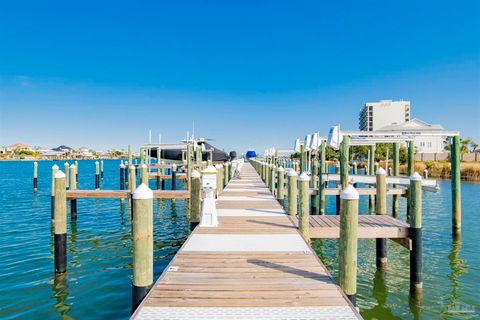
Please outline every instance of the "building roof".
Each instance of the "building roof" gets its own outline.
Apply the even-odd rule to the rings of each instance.
[[[408,131],[412,130],[419,131],[435,131],[444,130],[443,126],[439,124],[430,124],[426,122],[416,118],[411,120],[410,121],[399,124],[393,124],[385,126],[377,130],[380,131]]]

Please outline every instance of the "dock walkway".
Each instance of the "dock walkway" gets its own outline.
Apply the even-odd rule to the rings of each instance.
[[[217,200],[217,210],[219,218],[219,226],[214,228],[197,227],[162,274],[132,317],[136,319],[229,319],[276,319],[360,319],[360,315],[334,281],[311,247],[301,237],[293,221],[284,211],[249,163],[244,163],[239,175],[230,181]]]

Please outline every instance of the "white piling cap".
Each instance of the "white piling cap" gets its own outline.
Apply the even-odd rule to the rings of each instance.
[[[216,168],[213,166],[211,165],[206,168],[207,169],[202,170],[202,174],[216,174],[217,172]]]
[[[147,168],[147,165],[146,164],[142,164],[141,168],[142,167],[143,168]]]
[[[128,165],[128,161],[126,159],[124,163],[126,165]]]
[[[161,163],[162,165],[166,163],[162,160]]]
[[[177,166],[174,162],[172,165],[173,170],[174,169],[178,168],[177,167]]]
[[[290,168],[288,174],[288,176],[298,176],[297,172],[292,168]]]
[[[125,164],[124,166],[123,162],[120,163],[120,168],[125,168]]]
[[[299,176],[298,181],[308,181],[310,180],[310,176],[305,172],[304,172]]]
[[[64,166],[68,166],[69,164],[70,163],[66,162],[65,161]]]
[[[276,171],[281,172],[285,172],[285,169],[281,166],[277,168],[279,169]]]
[[[99,163],[99,161],[96,161],[95,164],[98,165]]]
[[[194,178],[200,178],[201,175],[200,172],[196,171],[198,170],[193,170],[191,174],[191,177]]]
[[[134,165],[130,165],[132,166],[129,166],[129,170],[136,170],[136,167]]]
[[[72,169],[76,168],[75,164],[71,164],[73,165],[70,165],[70,169],[71,169],[74,168]]]
[[[421,181],[422,179],[421,175],[416,172],[413,173],[415,174],[413,174],[409,177],[410,181]]]
[[[64,178],[66,177],[65,173],[60,170],[56,172],[54,176],[56,178]]]
[[[35,160],[34,165],[38,165],[38,162],[36,161]]]
[[[59,169],[58,165],[54,164],[52,167],[52,169],[57,170]]]
[[[352,200],[358,200],[359,198],[359,194],[357,190],[350,184],[344,189],[340,191],[340,197],[341,199]]]
[[[137,200],[147,199],[151,199],[153,198],[153,194],[152,190],[145,184],[143,183],[133,192],[132,197],[132,199]]]
[[[216,167],[215,168],[219,169],[223,168],[223,165],[222,164],[218,164],[214,166]]]
[[[376,172],[377,175],[386,175],[386,171],[381,167],[379,167]]]
[[[427,170],[425,167],[424,172],[428,172],[428,168]]]

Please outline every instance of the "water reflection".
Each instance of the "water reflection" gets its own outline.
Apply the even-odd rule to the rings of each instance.
[[[402,319],[399,317],[394,315],[392,309],[387,305],[388,291],[386,280],[386,271],[376,270],[373,281],[373,289],[372,296],[376,301],[376,305],[369,309],[362,309],[362,316],[367,319],[373,318],[371,319],[377,318],[380,314],[383,319]]]
[[[68,291],[67,274],[65,273],[63,274],[55,274],[53,281],[53,297],[55,301],[54,306],[57,312],[61,317],[63,319],[74,319],[67,314],[71,311],[71,307],[65,302],[68,298]]]

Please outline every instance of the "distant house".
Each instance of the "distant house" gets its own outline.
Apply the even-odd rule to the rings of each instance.
[[[77,150],[77,156],[84,159],[93,158],[94,156],[94,154],[86,147],[82,147]]]
[[[444,129],[441,125],[437,124],[430,124],[418,119],[411,119],[413,120],[399,124],[393,124],[382,127],[377,131],[392,131],[409,132],[411,131],[428,133],[428,131],[443,131]],[[417,153],[440,153],[444,151],[444,140],[442,136],[416,136],[414,139],[414,143],[415,149]]]
[[[41,153],[41,157],[45,159],[49,159],[51,160],[55,159],[59,159],[67,157],[68,153],[69,152],[63,151],[56,151],[52,149],[52,150],[45,151]]]
[[[12,152],[17,153],[23,151],[31,151],[31,147],[25,144],[20,143],[16,143],[16,144],[11,145],[7,147],[5,151],[8,152]]]

